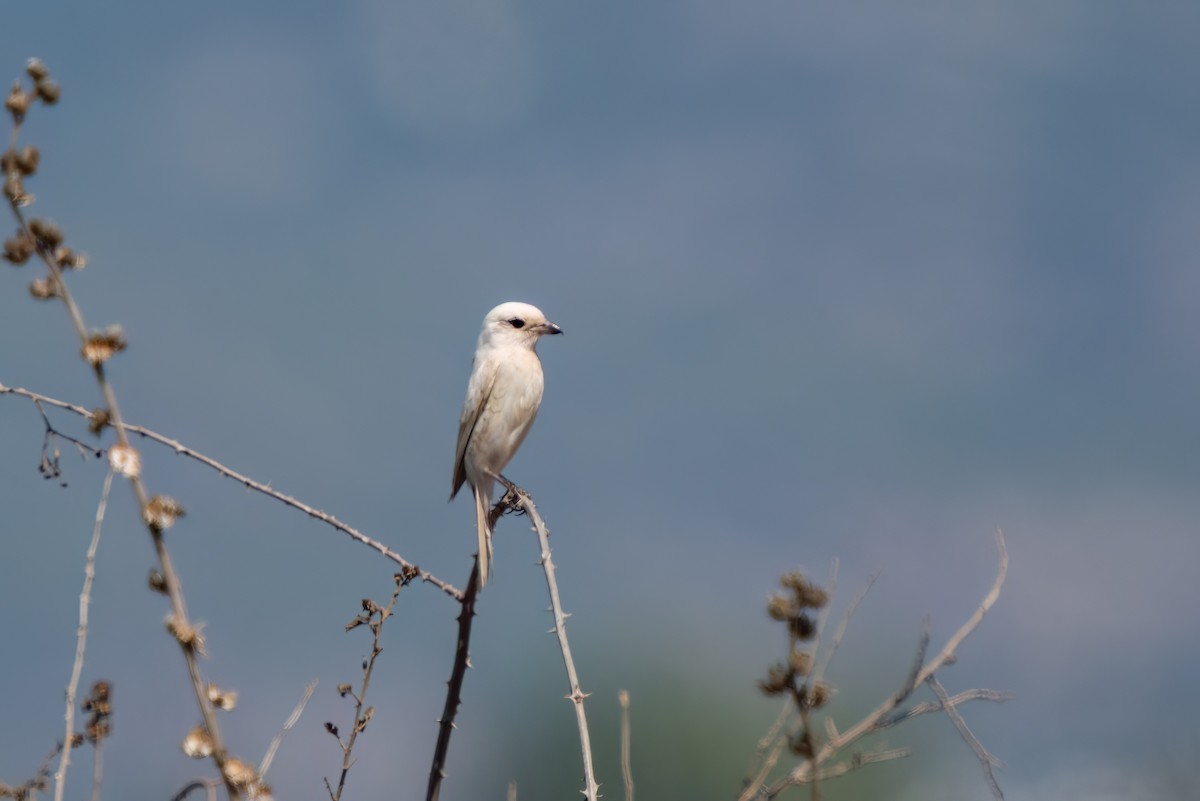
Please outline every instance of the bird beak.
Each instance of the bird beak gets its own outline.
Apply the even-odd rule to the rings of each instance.
[[[533,326],[531,327],[538,335],[549,335],[562,334],[563,332],[561,328],[557,325],[547,321],[547,322]]]

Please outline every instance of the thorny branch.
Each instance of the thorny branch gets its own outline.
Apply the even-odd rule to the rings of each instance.
[[[440,796],[441,783],[446,777],[445,767],[451,736],[455,726],[454,721],[461,702],[461,693],[466,671],[470,666],[469,646],[476,602],[479,591],[479,576],[481,553],[476,555],[457,620],[458,628],[455,654],[450,678],[447,683],[447,693],[442,715],[438,722],[439,730],[428,781],[426,801],[437,801]],[[491,514],[491,524],[494,528],[496,520],[503,511],[503,507],[498,504]]]
[[[549,544],[549,533],[530,496],[524,491],[506,481],[509,495],[515,496],[509,503],[520,508],[528,515],[538,536],[541,555],[540,561],[545,573],[555,625],[551,632],[556,634],[567,674],[569,693],[566,697],[572,702],[575,710],[580,739],[585,783],[584,796],[590,801],[596,801],[599,796],[599,786],[595,778],[590,738],[584,703],[587,696],[581,689],[566,633],[565,621],[568,616],[562,609],[553,561]]]

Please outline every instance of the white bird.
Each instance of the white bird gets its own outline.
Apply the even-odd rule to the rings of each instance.
[[[540,336],[563,333],[558,326],[548,321],[540,310],[526,303],[506,302],[492,309],[485,317],[477,346],[459,426],[450,499],[454,498],[465,481],[472,487],[476,508],[481,588],[486,584],[492,563],[492,532],[489,521],[494,483],[521,444],[533,423],[542,399],[544,383],[542,368],[535,350]]]

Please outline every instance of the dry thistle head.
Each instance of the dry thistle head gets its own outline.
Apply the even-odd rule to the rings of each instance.
[[[25,231],[21,231],[4,242],[4,259],[14,265],[22,265],[35,253],[36,245],[32,238]]]
[[[27,61],[26,68],[26,72],[34,81],[43,80],[49,77],[49,71],[45,64],[38,58],[32,57]]]
[[[178,518],[186,514],[184,508],[174,499],[164,495],[156,495],[148,501],[143,513],[143,517],[148,526],[157,533],[161,533],[172,526]]]
[[[55,248],[63,242],[65,237],[60,227],[52,221],[41,218],[35,218],[29,221],[28,226],[30,232],[39,244],[51,249]]]
[[[87,740],[95,745],[111,734],[111,723],[110,718],[112,713],[111,686],[109,682],[101,680],[93,684],[90,694],[82,703],[82,710],[91,714],[85,732]]]
[[[232,711],[236,706],[239,694],[235,691],[222,691],[217,685],[210,683],[206,689],[207,695],[210,701],[215,707],[224,711]]]
[[[90,432],[94,435],[98,436],[105,427],[109,425],[110,417],[108,410],[103,408],[98,408],[91,411],[91,416],[88,427]]]
[[[164,576],[156,569],[151,569],[148,578],[148,585],[150,589],[161,594],[167,594],[168,590]]]
[[[124,477],[133,478],[140,476],[141,468],[141,458],[139,452],[131,446],[119,443],[112,446],[109,450],[109,461],[111,469]]]
[[[260,780],[250,786],[247,791],[248,797],[253,801],[273,801],[273,792],[269,785]]]
[[[781,577],[782,586],[792,591],[796,604],[803,608],[821,609],[828,603],[828,593],[825,589],[814,584],[799,572],[790,572]]]
[[[61,94],[61,88],[58,83],[48,78],[43,78],[35,82],[35,92],[38,98],[42,101],[44,105],[51,106],[57,103]]]
[[[54,254],[55,261],[60,268],[80,270],[86,267],[88,259],[86,253],[77,252],[66,246],[61,246],[55,249]]]
[[[808,652],[798,649],[794,649],[789,653],[788,664],[789,669],[796,675],[807,676],[811,671],[813,664],[813,656]]]
[[[5,108],[12,114],[14,121],[19,124],[23,119],[25,114],[28,110],[30,101],[29,95],[23,90],[19,81],[16,81],[5,102]]]
[[[769,668],[767,677],[759,682],[759,688],[766,696],[773,696],[782,694],[790,689],[793,675],[786,667],[777,663]]]
[[[58,297],[57,284],[48,277],[40,277],[32,281],[29,286],[30,295],[34,298],[40,300],[50,300]]]
[[[337,686],[337,691],[340,696],[344,697],[352,692],[352,686],[348,683],[342,683]]]
[[[37,147],[30,145],[25,145],[16,155],[14,163],[14,168],[24,176],[29,176],[35,173],[40,162],[40,152]]]
[[[187,623],[176,618],[173,613],[166,618],[165,624],[167,629],[182,647],[201,655],[206,655],[204,639],[202,633],[202,625],[192,626]]]
[[[243,760],[232,756],[224,762],[224,773],[227,780],[232,784],[238,787],[243,788],[250,786],[258,781],[257,771]]]
[[[118,353],[126,349],[128,343],[122,329],[119,325],[112,325],[102,331],[93,332],[88,338],[83,348],[82,353],[85,359],[94,366],[102,364]]]
[[[196,759],[203,759],[211,756],[214,749],[214,742],[206,729],[202,726],[196,726],[187,733],[181,744],[181,749],[186,756]]]

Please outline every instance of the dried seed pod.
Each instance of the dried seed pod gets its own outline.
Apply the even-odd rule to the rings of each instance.
[[[39,59],[34,57],[27,60],[26,72],[33,80],[38,81],[43,80],[49,77],[49,71],[45,64]]]

